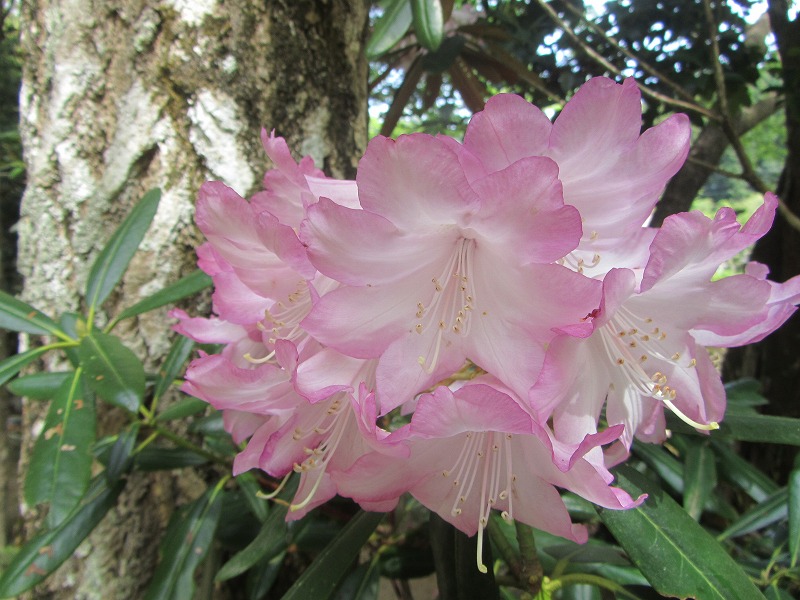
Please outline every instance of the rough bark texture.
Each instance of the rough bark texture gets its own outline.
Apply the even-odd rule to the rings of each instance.
[[[24,70],[21,97],[21,126],[29,184],[21,207],[19,267],[25,279],[24,299],[50,313],[79,309],[77,298],[85,283],[89,265],[119,221],[148,188],[161,187],[164,195],[154,222],[123,283],[122,293],[113,295],[105,307],[110,314],[169,283],[194,267],[193,249],[199,238],[192,223],[194,196],[204,179],[221,179],[244,195],[259,189],[266,162],[258,135],[261,127],[275,128],[298,154],[310,154],[330,175],[352,176],[366,142],[366,62],[362,52],[368,19],[365,0],[161,0],[43,0],[22,3]],[[35,592],[36,598],[140,598],[157,562],[157,540],[176,504],[200,494],[202,472],[189,476],[135,474],[116,508],[69,562]],[[119,329],[131,346],[152,363],[168,349],[170,334],[164,310]],[[41,413],[40,407],[27,402],[24,409],[21,478]],[[116,427],[121,415],[107,410],[100,423],[101,434]],[[36,520],[34,507],[24,507],[26,519]]]
[[[727,379],[743,376],[756,376],[764,385],[764,394],[771,402],[766,408],[769,413],[800,417],[800,317],[796,314],[780,329],[758,344],[728,353],[724,371]],[[800,215],[800,18],[789,20],[789,6],[785,0],[772,0],[769,4],[769,15],[782,61],[787,131],[788,154],[777,192],[792,212]],[[783,281],[800,273],[800,233],[778,215],[772,229],[755,247],[752,258],[769,265],[772,279]],[[759,465],[778,479],[782,481],[791,469],[796,450],[772,445],[752,449],[752,453]]]
[[[720,126],[712,123],[705,126],[692,145],[688,160],[679,172],[668,184],[651,220],[651,226],[659,228],[665,218],[675,213],[687,211],[712,172],[711,168],[693,161],[699,161],[708,165],[717,165],[730,142]],[[778,110],[777,94],[770,94],[752,106],[744,108],[735,123],[737,133],[742,136]]]

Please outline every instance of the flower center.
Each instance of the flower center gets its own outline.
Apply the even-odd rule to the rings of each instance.
[[[301,473],[301,477],[317,476],[310,490],[303,500],[290,505],[290,510],[295,511],[302,509],[312,501],[321,483],[328,464],[345,435],[350,414],[346,393],[335,394],[330,400],[313,405],[315,409],[305,423],[298,424],[291,437],[295,443],[303,443],[303,450],[307,457],[303,461],[293,464],[293,472]],[[265,498],[273,498],[282,490],[292,473],[291,470],[284,478],[279,487]]]
[[[457,516],[461,514],[473,491],[477,491],[478,479],[480,489],[478,523],[477,567],[482,573],[486,573],[487,569],[482,560],[483,535],[492,508],[503,509],[500,516],[507,522],[513,522],[513,498],[517,494],[515,484],[517,478],[513,471],[511,448],[512,435],[495,432],[466,432],[462,449],[454,465],[449,469],[442,471],[442,477],[453,480],[451,492],[455,495],[450,515]],[[505,483],[501,489],[501,479]]]
[[[300,326],[300,323],[311,310],[312,304],[307,282],[301,279],[297,285],[296,290],[288,295],[286,301],[277,301],[266,311],[264,320],[260,321],[255,325],[262,331],[269,333],[268,343],[273,345],[280,339],[289,340],[296,344],[308,335]],[[248,353],[243,356],[246,360],[254,364],[262,364],[272,359],[276,353],[273,351],[263,357],[255,358]]]
[[[420,335],[434,330],[428,355],[419,357],[418,362],[428,374],[432,374],[438,361],[443,339],[446,334],[465,336],[469,334],[471,321],[469,317],[474,308],[475,302],[474,279],[472,270],[474,259],[475,243],[473,239],[460,238],[440,276],[431,279],[434,288],[432,299],[427,307],[422,301],[418,302],[415,315],[417,322],[413,329]]]
[[[652,318],[640,318],[625,308],[620,308],[611,320],[600,329],[600,339],[609,358],[617,366],[629,385],[642,395],[660,401],[683,421],[695,428],[705,430],[719,429],[719,425],[715,422],[704,424],[691,419],[673,404],[677,397],[677,391],[668,385],[667,376],[660,371],[647,370],[648,361],[655,359],[675,365],[683,369],[690,369],[696,366],[696,358],[684,361],[679,347],[670,348],[667,332],[655,324]]]

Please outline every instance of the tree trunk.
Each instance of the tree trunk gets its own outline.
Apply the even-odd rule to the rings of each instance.
[[[729,352],[724,367],[724,375],[729,379],[745,376],[757,377],[764,384],[764,394],[770,401],[765,411],[775,414],[800,417],[800,356],[797,351],[800,346],[800,316],[794,315],[783,327],[758,344]],[[793,213],[800,214],[800,19],[789,20],[789,5],[783,0],[770,0],[769,14],[782,62],[787,132],[788,154],[777,192]],[[772,230],[757,243],[751,258],[769,265],[772,279],[783,281],[800,273],[800,233],[778,215]],[[779,480],[783,480],[792,467],[795,450],[769,444],[769,448],[752,448],[753,458]]]
[[[77,297],[85,285],[88,267],[115,227],[147,189],[160,186],[164,192],[156,219],[121,286],[122,293],[113,295],[105,306],[112,314],[192,270],[199,236],[193,225],[193,200],[202,181],[218,178],[245,195],[259,189],[266,162],[259,138],[260,127],[275,128],[299,154],[310,154],[331,176],[352,176],[366,143],[367,64],[363,54],[368,12],[366,0],[222,0],[146,2],[142,0],[30,0],[22,6],[22,42],[25,59],[21,97],[21,128],[28,179],[19,226],[19,268],[25,279],[23,297],[50,314],[78,309]],[[134,474],[116,508],[61,569],[37,589],[35,598],[139,598],[155,568],[159,537],[176,504],[200,495],[205,485],[183,470],[181,476]],[[156,311],[119,333],[150,363],[164,355],[171,338],[165,311]],[[24,403],[21,478],[24,474],[36,425],[44,414],[37,404]],[[122,416],[115,410],[107,410],[99,422],[100,434],[117,430]],[[25,507],[25,519],[36,520],[34,507]]]

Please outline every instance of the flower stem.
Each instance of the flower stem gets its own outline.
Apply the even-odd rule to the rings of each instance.
[[[506,537],[502,530],[498,519],[500,518],[496,512],[493,512],[487,525],[487,531],[491,541],[500,553],[517,580],[524,585],[523,569],[523,565],[516,551]]]
[[[535,597],[541,589],[543,578],[543,570],[537,554],[533,531],[531,527],[519,521],[515,521],[516,534],[519,545],[522,558],[522,575],[521,579],[527,587],[527,591]]]

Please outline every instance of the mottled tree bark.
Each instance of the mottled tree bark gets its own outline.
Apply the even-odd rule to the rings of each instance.
[[[764,384],[764,394],[770,401],[767,412],[800,418],[800,316],[794,315],[783,327],[758,344],[728,352],[723,372],[728,379],[744,376],[757,377]],[[769,14],[782,62],[785,103],[788,154],[777,192],[793,214],[800,214],[800,18],[789,20],[789,4],[784,0],[770,0]],[[751,258],[769,265],[772,279],[783,281],[800,273],[800,233],[778,215],[772,230],[757,243]],[[752,449],[752,454],[762,468],[781,481],[792,467],[795,450],[771,445]]]
[[[259,139],[260,127],[275,128],[298,154],[309,154],[332,176],[352,176],[366,142],[366,61],[362,52],[368,19],[366,0],[160,0],[33,0],[23,3],[22,24],[25,67],[21,97],[21,125],[28,179],[19,228],[19,267],[25,279],[23,295],[28,302],[51,313],[80,309],[76,298],[85,285],[88,267],[119,221],[148,188],[161,187],[164,194],[154,222],[122,285],[121,292],[111,297],[105,308],[110,314],[151,293],[193,268],[193,250],[199,239],[193,224],[193,199],[204,179],[220,179],[244,195],[259,189],[266,161]],[[34,593],[36,598],[138,598],[150,579],[157,559],[157,540],[177,503],[197,496],[205,489],[199,474],[134,475],[118,505],[72,559]],[[170,341],[169,321],[162,310],[117,330],[151,365],[165,353]],[[42,408],[26,402],[23,422],[22,477]],[[105,410],[100,426],[101,434],[114,430],[123,419],[115,410]],[[26,507],[25,517],[35,521],[34,507]]]

